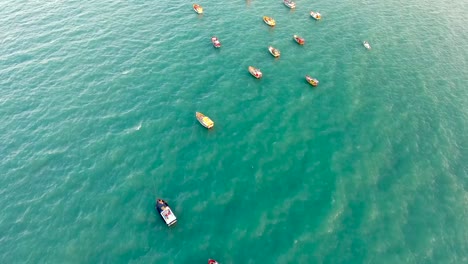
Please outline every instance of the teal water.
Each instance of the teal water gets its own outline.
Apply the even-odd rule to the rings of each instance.
[[[0,263],[205,263],[209,257],[227,263],[468,263],[468,93],[466,87],[468,72],[467,4],[462,1],[344,1],[338,2],[297,0],[297,10],[289,10],[279,1],[200,1],[206,14],[196,15],[187,1],[18,1],[0,2],[0,164]],[[153,209],[156,196],[167,200],[180,220],[177,225],[168,229]],[[202,111],[217,123],[209,132],[194,119],[195,111]],[[265,77],[256,81],[247,71],[249,64],[261,68]],[[304,81],[305,73],[320,79],[320,86],[314,89]],[[260,19],[264,14],[276,18],[277,26],[271,29]],[[281,58],[275,59],[266,51],[269,44],[282,51]],[[320,10],[324,20],[315,22],[308,14],[310,10]],[[209,40],[215,34],[224,46],[216,51]],[[293,33],[306,38],[304,47],[293,43]],[[366,51],[361,41],[368,40],[373,50]]]

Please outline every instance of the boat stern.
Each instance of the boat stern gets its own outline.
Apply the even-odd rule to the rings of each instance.
[[[177,219],[170,208],[170,207],[167,206],[160,214],[161,216],[164,220],[168,226],[171,226],[177,223]]]

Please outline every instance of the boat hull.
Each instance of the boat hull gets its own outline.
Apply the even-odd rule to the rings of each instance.
[[[299,45],[303,45],[305,44],[305,40],[302,38],[296,35],[294,35],[293,38],[297,44],[298,43]]]
[[[320,20],[321,18],[321,14],[318,12],[311,11],[310,13],[311,17],[315,19],[316,20]]]
[[[156,201],[155,209],[168,226],[171,226],[177,223],[177,219],[176,217],[169,206],[164,200],[158,199],[157,203]]]
[[[203,9],[200,5],[196,4],[193,4],[193,9],[197,14],[201,14],[203,13]]]
[[[363,44],[366,49],[370,50],[371,48],[370,44],[366,41],[364,41]]]
[[[210,129],[213,127],[214,127],[214,123],[210,118],[199,112],[196,112],[196,117],[200,124],[204,126],[205,128]]]
[[[290,1],[286,0],[283,1],[283,2],[286,7],[287,5],[287,7],[292,9],[296,7],[295,2]]]
[[[248,69],[251,75],[258,79],[262,78],[262,72],[258,69],[252,66],[248,66],[250,67]]]
[[[221,44],[217,37],[212,37],[211,39],[212,43],[215,48],[220,48],[221,46]]]
[[[270,45],[268,49],[270,53],[270,54],[276,58],[280,57],[280,51],[276,49],[271,46]]]
[[[307,82],[314,87],[317,87],[319,83],[319,81],[317,79],[313,78],[308,75],[306,75],[306,78],[305,76]]]
[[[274,19],[270,17],[264,16],[263,19],[264,22],[268,25],[272,27],[273,27],[277,24],[276,23]]]

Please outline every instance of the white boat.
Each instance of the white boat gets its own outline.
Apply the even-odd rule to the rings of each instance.
[[[161,199],[157,199],[157,201],[155,207],[156,211],[160,214],[161,218],[165,221],[168,226],[171,226],[177,222],[177,218],[176,217],[167,203],[167,202]]]
[[[284,4],[288,7],[292,9],[296,7],[296,6],[295,2],[294,2],[290,0],[283,0]]]
[[[320,16],[322,15],[318,12],[311,11],[310,14],[315,20],[320,20],[322,16]]]
[[[271,46],[269,46],[268,49],[271,54],[272,55],[276,58],[280,56],[280,51],[277,49]]]
[[[221,47],[221,44],[218,38],[214,36],[211,38],[212,43],[215,48],[217,48]]]
[[[370,50],[371,48],[371,47],[368,41],[364,41],[363,44],[366,49]]]

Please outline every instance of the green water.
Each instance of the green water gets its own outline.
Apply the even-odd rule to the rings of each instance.
[[[340,2],[296,0],[297,10],[289,10],[279,1],[200,1],[206,13],[197,16],[186,1],[159,2],[142,1],[13,1],[0,3],[0,142],[0,208],[0,263],[205,263],[209,257],[225,263],[468,263],[468,93],[466,87],[468,72],[467,5],[461,1],[348,1]],[[155,197],[166,198],[179,220],[176,226],[168,228],[153,209]],[[215,121],[214,129],[207,131],[195,120],[195,111],[203,112]],[[255,80],[247,71],[249,64],[262,69],[263,79]],[[303,80],[307,73],[321,81],[314,89]],[[275,60],[267,51],[269,44],[281,50],[281,58]],[[272,29],[261,21],[264,15],[272,16],[278,24]],[[306,44],[300,47],[291,39],[294,33],[306,38]],[[320,10],[324,19],[315,22],[309,15],[310,10]],[[214,50],[209,39],[216,34],[223,46]],[[369,40],[373,50],[364,49],[362,41]]]

